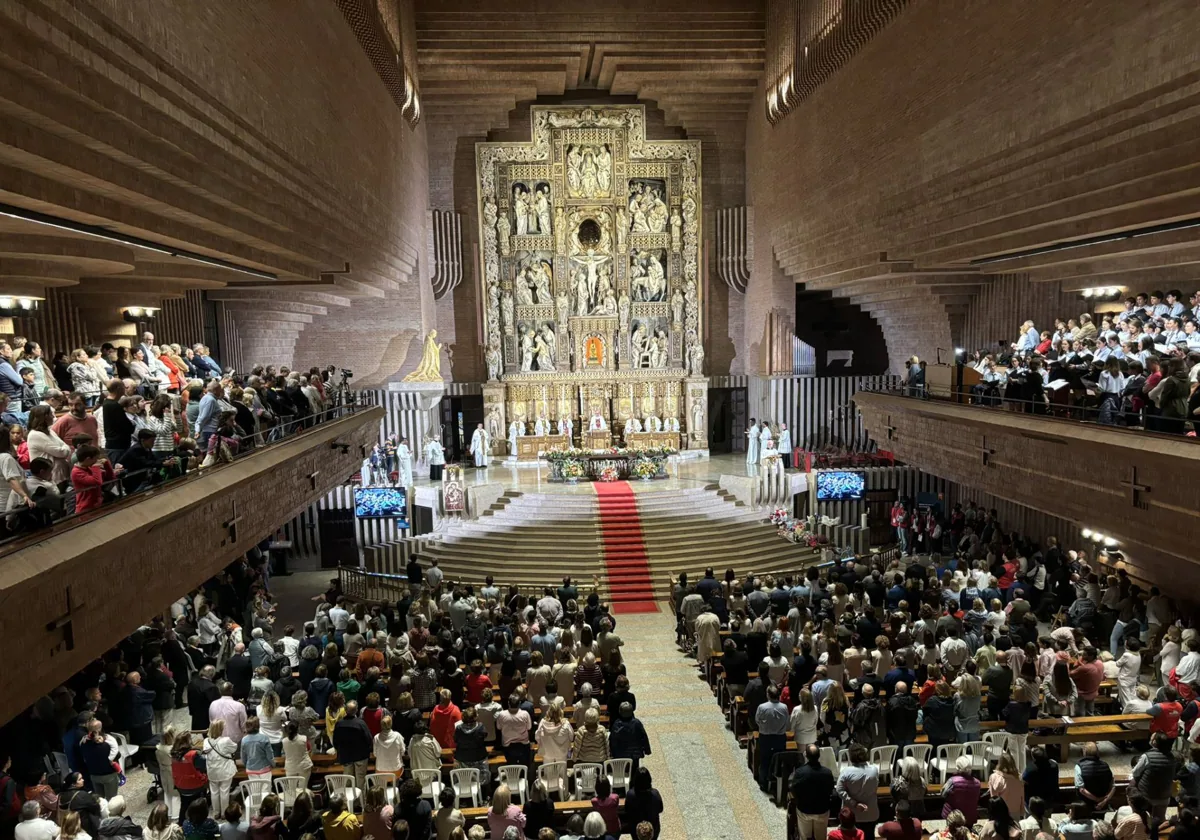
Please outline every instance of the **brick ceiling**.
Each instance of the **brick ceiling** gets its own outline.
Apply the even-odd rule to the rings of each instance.
[[[437,0],[416,3],[419,72],[426,116],[454,120],[462,134],[481,133],[507,126],[509,113],[519,102],[581,90],[598,90],[657,103],[669,123],[683,127],[691,137],[739,144],[744,132],[746,114],[765,63],[765,14],[763,1],[670,2],[613,4],[601,15],[589,6],[567,1],[555,3],[515,2],[504,4],[504,11],[479,11],[477,3],[466,0]]]

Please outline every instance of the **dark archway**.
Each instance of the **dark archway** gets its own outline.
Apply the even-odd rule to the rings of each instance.
[[[816,376],[878,375],[887,373],[889,365],[887,347],[881,327],[870,315],[848,300],[836,298],[828,291],[810,291],[797,284],[795,299],[795,321],[797,338],[816,349]],[[849,363],[838,357],[839,352],[852,351],[852,358]],[[835,356],[830,364],[830,353]]]

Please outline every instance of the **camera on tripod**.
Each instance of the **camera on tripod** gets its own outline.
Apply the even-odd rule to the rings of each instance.
[[[341,374],[343,379],[347,379],[352,378],[354,374],[353,374],[352,370],[345,368],[341,368]]]

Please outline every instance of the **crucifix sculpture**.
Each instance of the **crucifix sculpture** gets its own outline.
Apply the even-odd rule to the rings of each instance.
[[[1129,475],[1128,479],[1122,480],[1121,484],[1129,488],[1130,500],[1132,505],[1143,509],[1148,507],[1148,503],[1144,501],[1139,497],[1142,492],[1148,493],[1152,490],[1150,485],[1142,484],[1137,481],[1137,467],[1132,465],[1129,469]]]
[[[231,502],[231,518],[221,524],[226,529],[228,534],[228,541],[236,543],[238,539],[238,523],[244,518],[238,514],[236,500]]]
[[[885,428],[888,440],[894,439],[895,433],[897,431],[897,427],[892,424],[892,419],[889,413],[887,420],[887,424]]]
[[[996,449],[987,447],[986,435],[982,437],[981,445],[982,463],[985,467],[990,465],[990,456],[996,453]]]

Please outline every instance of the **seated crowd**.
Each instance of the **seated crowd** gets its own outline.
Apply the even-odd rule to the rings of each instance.
[[[257,367],[245,374],[221,368],[202,343],[181,352],[179,345],[157,344],[149,331],[133,349],[105,344],[75,350],[71,356],[59,351],[48,363],[38,342],[22,338],[0,343],[0,478],[9,485],[3,536],[43,527],[61,516],[92,510],[113,499],[183,475],[196,468],[226,462],[247,449],[318,421],[333,402],[332,366],[324,371],[314,368],[306,375],[285,368]]]
[[[1100,314],[1097,319],[1086,313],[1068,320],[1057,319],[1053,330],[1037,328],[1032,320],[1022,323],[1018,339],[993,351],[979,350],[964,361],[979,372],[983,382],[971,388],[975,402],[996,407],[1004,399],[1020,410],[1043,414],[1055,407],[1082,409],[1085,417],[1110,425],[1122,425],[1173,434],[1191,433],[1200,416],[1200,292],[1193,294],[1186,305],[1179,290],[1170,290],[1164,295],[1160,290],[1127,297],[1122,312]]]
[[[1180,806],[1174,836],[1200,837],[1194,814],[1200,792],[1200,625],[1155,588],[1144,590],[1121,571],[1109,575],[1101,564],[1120,557],[1061,550],[1051,537],[1044,548],[1003,530],[991,510],[971,523],[982,533],[963,552],[861,556],[794,575],[718,579],[711,568],[696,583],[681,574],[673,592],[680,638],[709,674],[736,734],[744,731],[757,782],[767,792],[795,766],[791,781],[792,837],[823,840],[832,815],[841,839],[873,838],[917,840],[923,815],[949,820],[945,838],[982,838],[1033,838],[1040,832],[1070,840],[1112,835],[1111,815],[1118,838],[1157,836],[1172,799]],[[1138,752],[1122,808],[1111,814],[1116,781],[1094,740],[1133,744]],[[1083,745],[1070,788],[1060,788],[1057,748],[1072,743]],[[952,750],[966,753],[938,764],[942,745]],[[943,803],[931,812],[923,800],[936,791]],[[1054,811],[1068,812],[1067,820],[1055,828]],[[1078,738],[1070,734],[1076,718],[1083,718]],[[896,820],[885,821],[891,802]]]
[[[409,585],[396,603],[368,606],[349,600],[334,582],[303,629],[276,627],[268,564],[258,548],[192,593],[5,728],[0,793],[13,796],[0,810],[19,840],[119,836],[107,822],[122,815],[118,761],[124,750],[156,772],[165,791],[143,831],[155,840],[361,840],[431,840],[524,840],[658,838],[662,801],[641,761],[651,750],[623,664],[615,619],[594,592],[583,598],[570,579],[535,596],[495,586],[490,576],[481,588],[446,581],[437,561],[409,563]],[[240,783],[269,782],[257,796]]]

